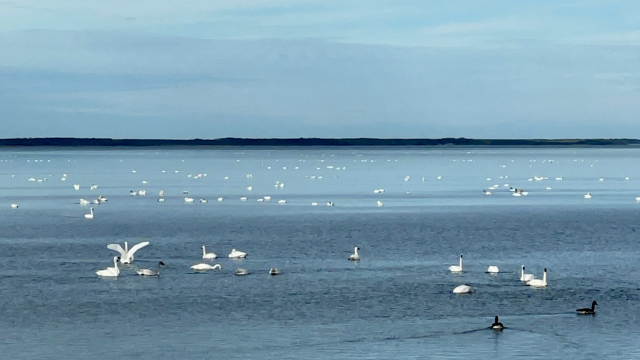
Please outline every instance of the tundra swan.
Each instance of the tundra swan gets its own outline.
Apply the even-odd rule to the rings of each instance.
[[[452,272],[462,272],[463,270],[463,255],[460,255],[459,264],[460,265],[453,265],[449,267],[449,270]]]
[[[248,270],[247,270],[243,268],[240,268],[236,270],[235,275],[240,275],[238,276],[247,275],[249,274]]]
[[[11,205],[12,210],[13,209],[17,209],[18,208],[18,204],[14,203],[12,204]]]
[[[357,251],[361,249],[358,247],[354,247],[354,253],[352,254],[351,255],[349,259],[351,261],[356,261],[360,260],[360,257]]]
[[[532,274],[526,274],[525,271],[525,267],[526,266],[522,265],[521,270],[521,276],[520,281],[527,282],[534,279],[536,277]]]
[[[90,208],[90,213],[88,214],[84,214],[84,217],[87,219],[92,219],[94,218],[94,214],[93,212],[94,208]]]
[[[161,261],[159,261],[158,264],[158,268],[157,272],[155,272],[149,269],[141,269],[137,270],[137,274],[139,275],[146,276],[160,276],[160,269],[161,265],[166,265]]]
[[[269,272],[270,275],[279,275],[280,273],[278,269],[276,268],[271,268]]]
[[[595,306],[598,305],[596,301],[593,301],[591,307],[592,308],[583,308],[575,310],[577,311],[579,315],[594,315],[595,313]]]
[[[245,252],[239,251],[234,248],[230,254],[228,256],[229,258],[236,259],[244,258],[248,255]]]
[[[489,266],[487,270],[488,273],[494,273],[492,274],[499,273],[499,269],[498,266]]]
[[[221,269],[221,268],[220,264],[210,265],[211,264],[201,263],[191,266],[190,268],[197,271],[200,270],[204,270]]]
[[[203,254],[203,259],[213,259],[217,258],[217,255],[214,253],[206,253],[206,249],[204,245],[202,246]]]
[[[134,260],[134,254],[140,249],[150,244],[146,241],[137,244],[130,249],[128,248],[128,244],[126,241],[124,250],[119,244],[110,244],[106,247],[111,250],[118,251],[121,255],[120,262],[124,264],[131,264]]]
[[[466,285],[460,285],[455,288],[454,287],[453,293],[457,294],[461,294],[468,293],[472,292],[472,288],[470,286]]]
[[[533,279],[528,282],[527,281],[527,285],[534,287],[546,287],[547,285],[547,270],[548,269],[544,268],[543,279]]]
[[[586,199],[590,199],[592,198],[592,194],[591,196],[590,192],[586,192],[588,193],[584,195],[584,198]]]
[[[108,277],[116,277],[119,275],[120,271],[117,264],[118,259],[119,258],[115,257],[113,258],[114,262],[114,267],[106,267],[108,268],[102,270],[96,271],[97,276]]]

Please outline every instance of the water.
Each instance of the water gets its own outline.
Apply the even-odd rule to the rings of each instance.
[[[237,149],[3,150],[0,154],[0,350],[6,358],[133,358],[137,359],[214,357],[228,359],[505,358],[631,358],[639,356],[640,312],[639,233],[640,149],[430,148],[374,149]],[[152,243],[138,252],[134,264],[124,267],[118,280],[99,279],[94,272],[112,265],[114,253],[106,244],[146,241]],[[201,262],[201,245],[218,254],[222,270],[195,274],[188,266]],[[532,289],[518,281],[520,264],[539,277],[546,266],[550,285],[545,289]],[[90,207],[78,205],[79,198],[92,199],[104,194],[109,201],[95,207],[95,219],[83,219]],[[137,268],[154,268],[159,260],[166,262],[160,278],[144,278],[135,274]],[[577,316],[574,309],[589,306],[592,300],[598,300],[597,316]],[[487,329],[496,314],[507,327],[501,334]],[[447,270],[464,253],[464,274],[452,274]],[[474,287],[472,295],[453,295],[451,290],[462,283]],[[241,261],[226,258],[233,247],[250,254]],[[528,196],[513,197],[505,184],[530,191]],[[361,262],[347,261],[355,245],[361,248]],[[239,266],[252,272],[244,278],[232,275]],[[501,267],[498,276],[484,273],[490,264]],[[147,189],[147,196],[129,196],[129,190]],[[281,276],[268,276],[270,267],[281,268]],[[499,184],[490,197],[481,190]],[[159,190],[166,192],[166,202],[157,202]],[[197,200],[185,204],[183,190]],[[271,202],[256,202],[256,198],[271,195]],[[536,175],[549,179],[528,181]],[[594,199],[583,199],[588,190]]]

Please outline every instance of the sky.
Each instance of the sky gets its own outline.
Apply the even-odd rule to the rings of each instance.
[[[169,138],[176,139],[238,137],[264,138],[317,137],[439,138],[444,137],[490,138],[640,138],[640,1],[543,0],[532,1],[330,0],[109,0],[0,0],[0,138],[32,137]]]

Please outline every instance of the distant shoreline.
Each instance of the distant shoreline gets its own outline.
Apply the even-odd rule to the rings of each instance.
[[[0,139],[0,147],[174,147],[178,146],[185,147],[205,146],[210,147],[312,147],[316,146],[333,147],[378,147],[415,146],[512,146],[589,147],[598,146],[613,147],[636,146],[640,145],[640,139],[484,139],[450,138],[430,139],[422,138],[406,139],[396,138],[392,139],[382,138],[266,138],[262,139],[242,138],[196,139],[185,140],[167,139],[121,139],[99,138],[13,138],[9,139]]]

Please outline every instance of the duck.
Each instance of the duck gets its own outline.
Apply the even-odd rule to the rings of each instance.
[[[248,255],[245,252],[239,251],[234,248],[230,254],[228,256],[229,258],[236,259],[244,258]]]
[[[547,270],[548,269],[544,268],[543,279],[533,279],[526,283],[530,286],[533,287],[545,287],[548,285],[547,280]]]
[[[119,244],[110,244],[106,247],[111,250],[118,251],[121,255],[120,262],[124,264],[131,264],[134,260],[134,254],[140,249],[150,244],[146,241],[137,244],[130,249],[128,247],[128,242],[125,242],[125,246],[124,250]]]
[[[596,301],[593,301],[591,307],[592,308],[584,308],[578,309],[576,310],[579,315],[595,315],[595,306],[598,305]]]
[[[276,268],[272,268],[269,270],[269,274],[275,276],[275,275],[279,275],[280,273],[278,269]]]
[[[526,274],[525,271],[525,267],[526,266],[522,265],[521,270],[521,276],[520,281],[525,282],[525,283],[529,281],[534,279],[536,277],[532,274]]]
[[[360,257],[358,253],[358,250],[360,250],[360,248],[356,246],[355,248],[354,246],[354,253],[352,254],[351,255],[348,260],[353,261],[359,261],[360,259]]]
[[[204,245],[202,246],[203,254],[203,259],[213,259],[217,258],[217,255],[214,253],[206,253],[206,249]]]
[[[212,265],[204,263],[200,263],[192,266],[190,268],[197,271],[202,270],[213,270],[217,269],[219,270],[221,269],[221,265],[219,264]]]
[[[454,287],[453,293],[456,294],[472,293],[472,289],[470,286],[466,285],[460,285],[455,288]]]
[[[461,254],[460,256],[459,265],[453,265],[449,267],[449,270],[452,272],[462,272],[463,270],[463,255]]]
[[[97,275],[103,277],[116,277],[119,275],[120,271],[117,264],[118,260],[118,256],[113,258],[114,263],[114,267],[108,267],[105,269],[97,271],[96,272]]]
[[[499,267],[497,266],[489,266],[487,270],[488,273],[493,273],[491,274],[499,273]]]
[[[498,331],[502,331],[505,328],[503,324],[499,322],[498,316],[495,316],[495,318],[494,322],[490,327],[490,329]]]
[[[250,274],[249,273],[248,270],[247,270],[243,268],[238,268],[235,273],[235,275],[241,276],[246,275]]]
[[[137,270],[137,274],[139,275],[146,276],[160,276],[160,269],[161,265],[166,265],[161,261],[159,261],[158,264],[158,268],[157,272],[155,272],[149,269],[141,269]]]

